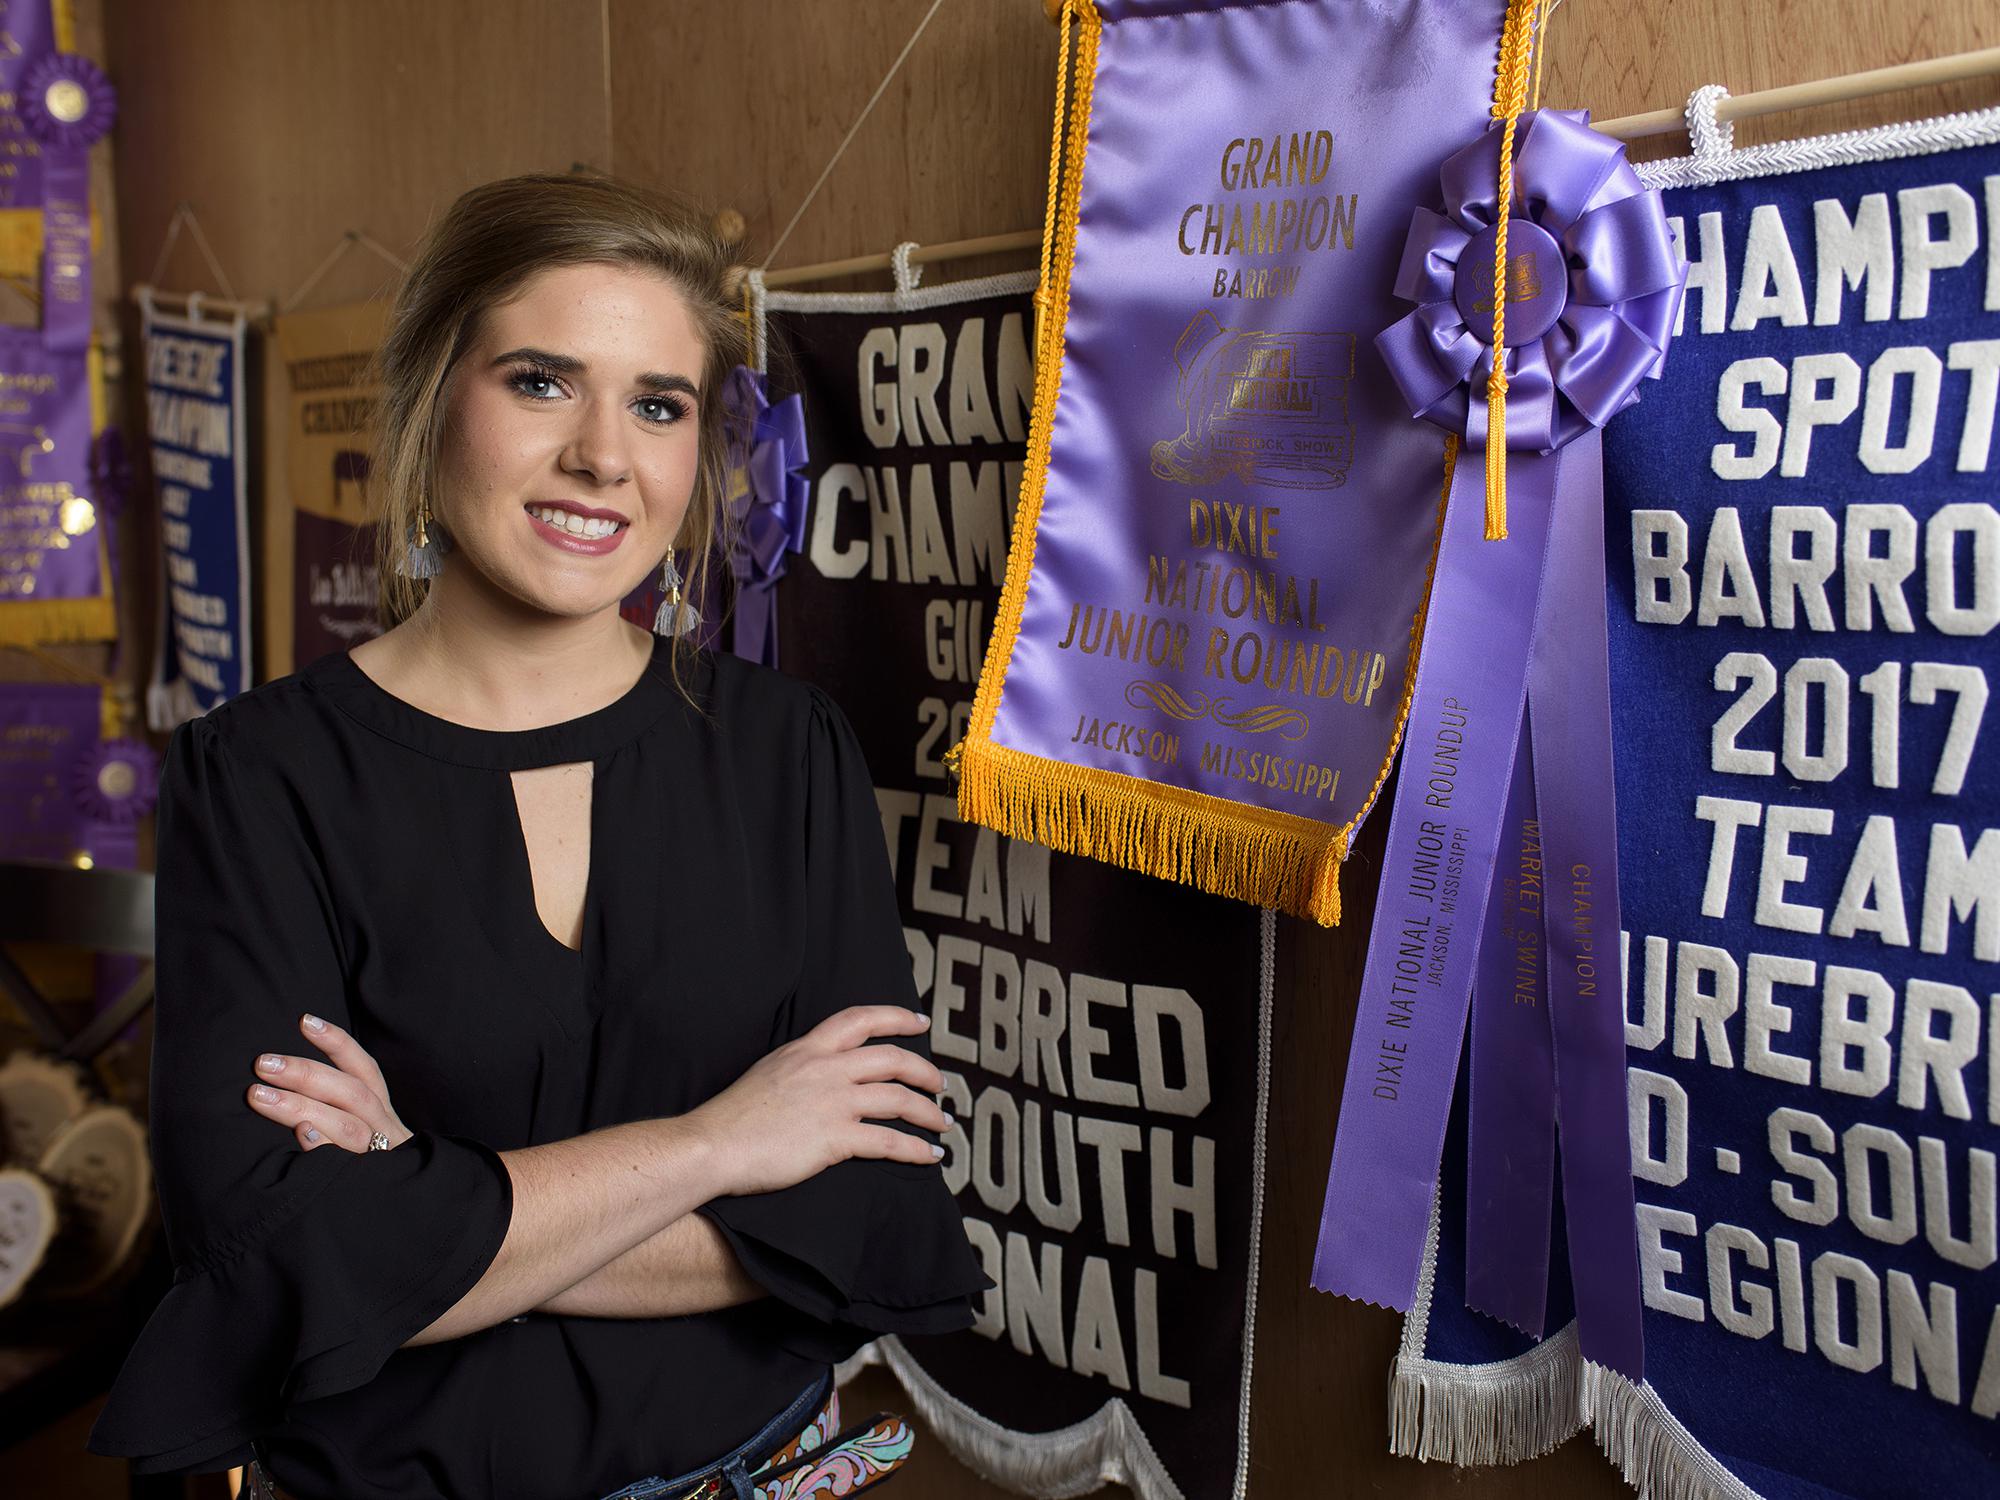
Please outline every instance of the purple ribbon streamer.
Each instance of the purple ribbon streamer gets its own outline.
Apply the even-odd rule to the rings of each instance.
[[[810,483],[801,471],[808,461],[802,400],[796,393],[773,405],[767,398],[763,377],[740,365],[732,373],[724,392],[730,436],[730,509],[736,523],[736,541],[730,552],[730,567],[738,587],[732,646],[735,654],[771,667],[777,667],[776,585],[785,573],[785,553],[803,551],[809,508]]]
[[[47,143],[42,152],[44,197],[43,312],[43,340],[51,350],[76,351],[87,348],[91,321],[91,291],[88,202],[88,151]]]
[[[1418,306],[1375,342],[1411,413],[1485,444],[1485,387],[1498,359],[1508,373],[1510,541],[1485,549],[1464,493],[1482,466],[1464,461],[1447,515],[1316,1253],[1313,1286],[1407,1308],[1418,1272],[1481,937],[1507,923],[1488,903],[1502,832],[1539,808],[1548,869],[1585,871],[1555,887],[1595,909],[1563,904],[1541,938],[1548,980],[1547,1020],[1496,1013],[1491,992],[1475,1026],[1474,1123],[1468,1168],[1468,1301],[1538,1332],[1546,1312],[1550,1109],[1560,1125],[1572,1257],[1586,1354],[1637,1379],[1642,1369],[1633,1198],[1626,1144],[1621,1010],[1591,1002],[1612,991],[1617,937],[1598,428],[1659,374],[1685,275],[1656,194],[1644,190],[1617,142],[1590,130],[1585,113],[1548,110],[1523,115],[1518,128],[1514,204],[1503,287],[1494,287],[1500,125],[1443,163],[1443,211],[1415,211],[1395,290]],[[1456,912],[1476,921],[1440,930],[1418,903],[1456,860]],[[1516,766],[1532,643],[1545,714]],[[1487,991],[1509,984],[1509,954],[1489,940],[1479,968]],[[1509,303],[1506,346],[1492,347],[1495,292]],[[1465,738],[1452,749],[1446,709],[1462,712]],[[1527,1107],[1508,1107],[1536,1083],[1541,1095]]]
[[[1315,1288],[1407,1311],[1419,1278],[1485,913],[1524,703],[1533,622],[1554,490],[1564,454],[1519,457],[1510,468],[1510,538],[1503,546],[1484,542],[1484,466],[1460,456],[1449,499],[1363,978],[1311,1282]]]
[[[1548,1013],[1547,965],[1544,956],[1545,862],[1537,812],[1530,735],[1520,736],[1504,819],[1500,871],[1491,891],[1473,995],[1466,1214],[1466,1305],[1539,1338],[1545,1329],[1557,1116],[1554,1044]]]
[[[1582,1353],[1635,1381],[1643,1380],[1642,1310],[1628,1135],[1615,804],[1605,589],[1601,435],[1592,431],[1574,445],[1559,488],[1528,684],[1534,783],[1550,890],[1546,927],[1550,1022],[1553,1026],[1569,1255]]]
[[[51,52],[31,64],[20,81],[19,109],[24,126],[42,141],[44,250],[43,263],[43,337],[50,350],[75,351],[87,347],[91,321],[91,282],[88,148],[108,130],[115,116],[115,94],[105,76],[89,60],[75,54]]]

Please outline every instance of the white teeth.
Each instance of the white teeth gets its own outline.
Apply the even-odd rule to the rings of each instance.
[[[548,525],[585,539],[594,539],[608,536],[620,529],[620,523],[605,519],[587,519],[558,507],[529,507],[529,513]]]

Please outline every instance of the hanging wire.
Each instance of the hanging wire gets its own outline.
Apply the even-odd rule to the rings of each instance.
[[[778,254],[886,90],[942,5],[944,0],[934,0],[930,7],[890,66],[803,200],[793,214],[759,268],[768,270]]]
[[[150,284],[157,286],[162,282],[169,260],[183,226],[189,230],[206,262],[209,271],[225,298],[232,302],[239,301],[209,242],[189,201],[183,199],[176,207],[155,262]]]
[[[395,268],[399,274],[406,274],[409,268],[406,261],[364,231],[351,229],[344,232],[334,246],[318,265],[292,293],[280,303],[280,314],[290,313],[351,249],[357,246],[369,250]]]
[[[1530,103],[1530,109],[1539,110],[1540,104],[1544,60],[1547,52],[1545,33],[1549,21],[1562,4],[1562,0],[1540,0],[1533,33],[1534,56]]]

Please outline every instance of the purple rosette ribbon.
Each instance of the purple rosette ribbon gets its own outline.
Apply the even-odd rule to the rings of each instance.
[[[795,394],[773,404],[767,397],[764,377],[740,364],[732,371],[723,391],[728,444],[729,487],[727,501],[735,526],[729,564],[737,586],[733,644],[735,654],[774,668],[777,664],[776,586],[786,569],[786,553],[803,551],[809,508],[810,483],[801,471],[808,460],[802,399]]]
[[[1508,379],[1506,442],[1510,452],[1548,452],[1561,447],[1637,400],[1640,383],[1661,373],[1686,271],[1669,233],[1659,195],[1645,188],[1624,156],[1624,145],[1589,128],[1588,112],[1545,109],[1522,115],[1518,127],[1506,273],[1503,366]],[[1393,290],[1418,307],[1377,336],[1376,345],[1413,415],[1459,433],[1474,447],[1486,445],[1484,390],[1496,358],[1492,342],[1500,128],[1497,124],[1441,168],[1444,210],[1416,209]]]
[[[45,144],[64,150],[85,150],[108,132],[116,117],[116,94],[103,72],[87,58],[75,53],[49,52],[30,65],[22,77],[18,109],[25,126]]]
[[[1643,1376],[1640,1286],[1627,1135],[1599,430],[1661,372],[1687,271],[1656,193],[1643,187],[1619,143],[1590,129],[1585,111],[1539,110],[1518,117],[1503,262],[1499,264],[1501,121],[1441,167],[1442,207],[1415,210],[1394,291],[1417,306],[1374,342],[1412,414],[1489,447],[1488,385],[1498,366],[1504,381],[1504,454],[1458,463],[1446,514],[1361,996],[1322,1224],[1313,1285],[1404,1308],[1414,1291],[1468,1014],[1473,1014],[1466,1237],[1468,1304],[1539,1335],[1549,1259],[1552,1130],[1560,1136],[1564,1214],[1583,1354],[1636,1380]],[[1520,986],[1520,943],[1532,943],[1540,983]]]
[[[87,346],[91,317],[91,275],[88,187],[88,149],[110,129],[116,114],[115,92],[106,77],[89,59],[73,53],[51,52],[31,63],[20,80],[18,108],[24,127],[42,143],[44,248],[43,265],[43,338],[52,350],[80,350]]]
[[[159,762],[156,753],[144,742],[127,738],[117,738],[93,744],[75,763],[71,790],[79,810],[94,823],[130,825],[152,809],[158,798]]]

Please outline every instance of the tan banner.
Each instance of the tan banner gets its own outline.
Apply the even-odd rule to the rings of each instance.
[[[266,382],[270,429],[283,437],[273,448],[265,545],[267,671],[282,676],[333,650],[343,650],[380,632],[375,615],[377,588],[372,518],[367,507],[368,433],[376,391],[366,383],[369,365],[386,325],[388,303],[380,300],[277,317],[272,335],[276,356]]]

